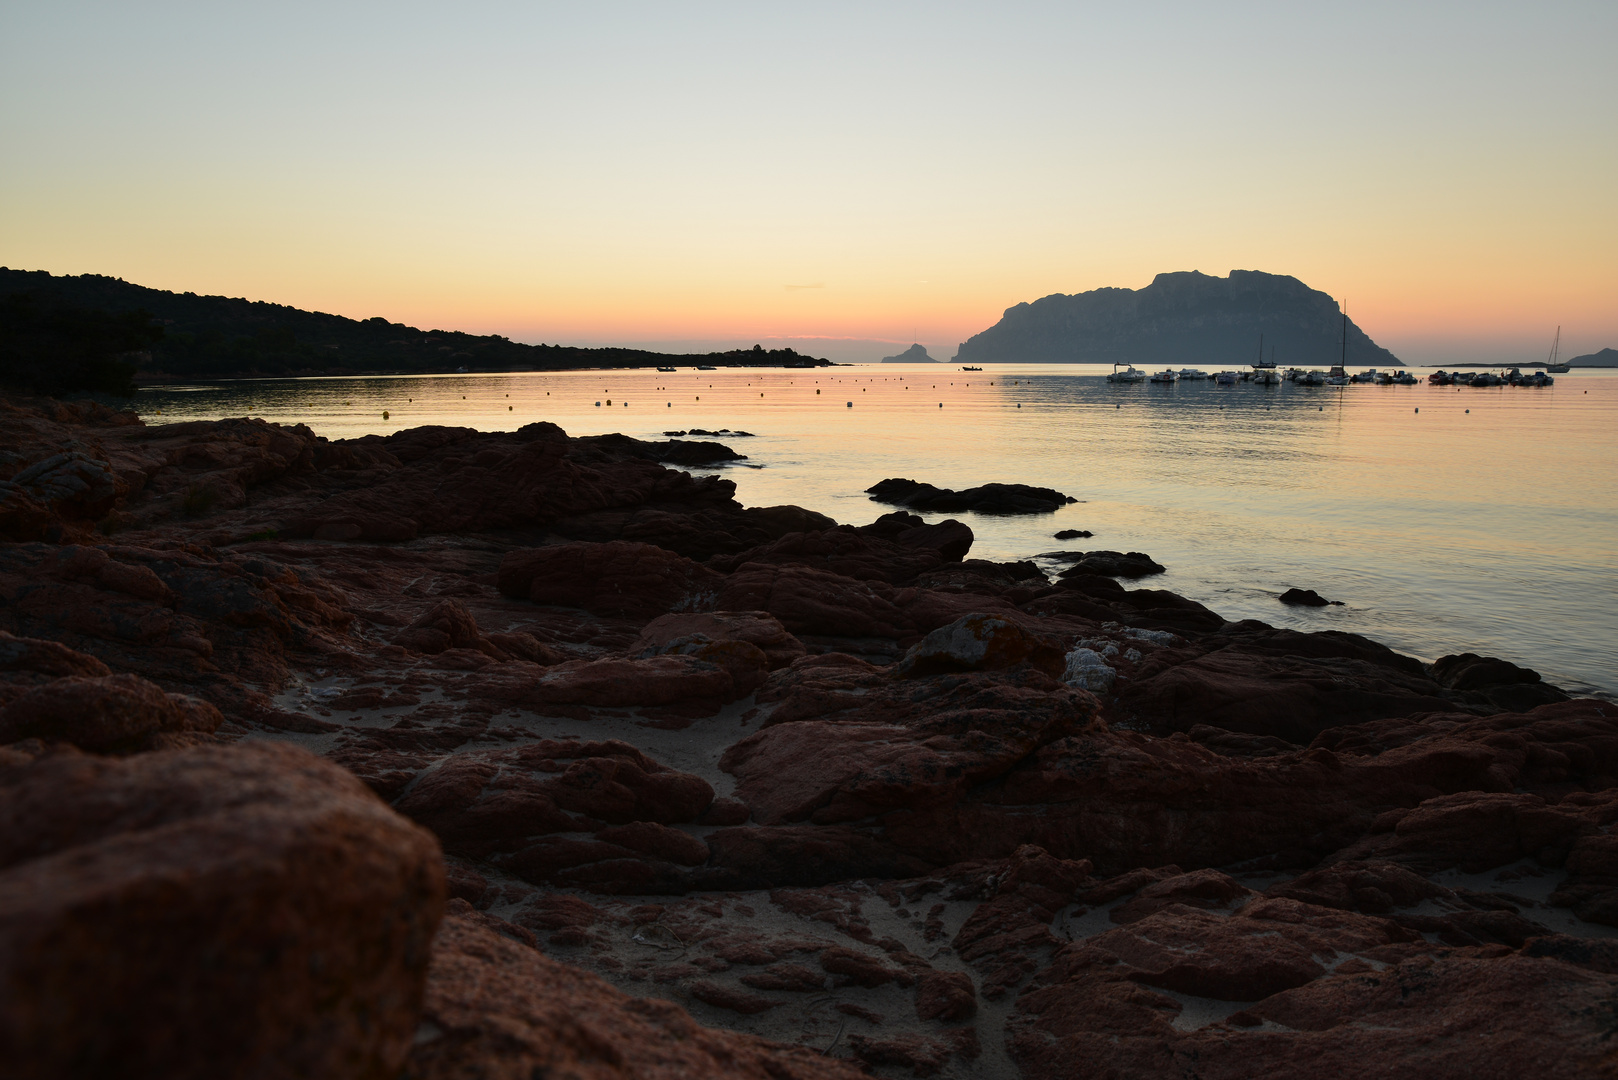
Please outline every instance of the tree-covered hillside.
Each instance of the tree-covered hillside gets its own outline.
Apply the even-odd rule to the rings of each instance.
[[[828,366],[828,361],[807,357],[791,349],[754,349],[707,354],[666,354],[626,348],[583,348],[555,345],[527,345],[499,336],[419,329],[379,317],[359,320],[260,301],[151,289],[102,275],[53,276],[45,272],[0,268],[0,301],[65,312],[80,311],[90,321],[104,317],[145,323],[136,313],[144,313],[162,333],[155,341],[130,347],[140,349],[138,382],[182,379],[472,371],[513,371],[710,364],[717,366]],[[51,355],[21,342],[0,341],[0,349],[10,349],[24,373],[49,367]]]

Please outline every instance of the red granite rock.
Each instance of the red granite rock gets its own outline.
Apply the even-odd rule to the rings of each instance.
[[[712,610],[723,579],[717,573],[674,553],[652,545],[617,541],[609,543],[573,543],[514,551],[502,560],[498,583],[502,594],[539,603],[581,608],[604,614],[649,618],[669,612]]]
[[[921,1020],[937,1020],[949,1023],[959,1022],[969,1018],[977,1011],[976,994],[971,977],[963,972],[930,970],[919,974],[916,985],[916,1013]]]
[[[396,1075],[415,1029],[430,941],[443,905],[443,871],[433,838],[390,811],[344,771],[292,746],[202,747],[109,760],[68,752],[0,762],[0,1040],[7,1048],[7,1075],[21,1077],[80,1075],[190,1077],[335,1075],[382,1078]]]
[[[186,735],[211,735],[223,721],[218,709],[204,700],[167,693],[149,681],[128,674],[99,676],[68,676],[32,688],[0,708],[0,744],[30,738],[71,743],[81,749],[101,753],[117,753],[184,745]]]
[[[717,611],[704,613],[663,614],[646,625],[628,651],[633,655],[656,654],[666,650],[669,645],[705,639],[712,642],[740,641],[755,646],[765,654],[770,670],[788,666],[805,655],[805,647],[777,619],[763,611]]]
[[[434,944],[422,1024],[401,1077],[405,1080],[476,1080],[494,1077],[567,1076],[587,1080],[687,1080],[696,1076],[716,1080],[851,1080],[864,1074],[848,1064],[802,1047],[789,1047],[747,1035],[703,1027],[677,1006],[661,1000],[630,997],[597,977],[551,959],[453,915],[446,919]]]

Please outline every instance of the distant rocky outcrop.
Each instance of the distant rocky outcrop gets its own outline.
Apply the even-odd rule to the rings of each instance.
[[[942,362],[931,357],[923,345],[916,343],[903,352],[899,354],[882,358],[882,363],[938,363]]]
[[[1073,295],[1057,294],[1009,308],[997,324],[962,343],[954,360],[965,362],[1076,362],[1222,366],[1246,365],[1256,360],[1262,334],[1266,360],[1273,356],[1277,364],[1323,366],[1337,363],[1344,353],[1339,338],[1344,324],[1336,300],[1292,277],[1235,269],[1225,278],[1194,272],[1161,273],[1145,289],[1104,288]],[[1377,344],[1349,320],[1346,362],[1351,365],[1397,366],[1399,359]]]
[[[1618,368],[1618,349],[1607,347],[1595,353],[1578,356],[1567,361],[1569,367],[1576,368]]]

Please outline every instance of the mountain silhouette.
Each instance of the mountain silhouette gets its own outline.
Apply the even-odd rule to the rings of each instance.
[[[911,346],[903,352],[899,354],[882,358],[882,363],[937,363],[941,362],[931,357],[924,346],[918,343]]]
[[[961,344],[954,360],[962,362],[1070,362],[1219,367],[1251,364],[1257,357],[1262,334],[1265,358],[1283,366],[1330,366],[1344,354],[1340,339],[1344,321],[1337,303],[1330,295],[1310,288],[1294,277],[1233,269],[1227,278],[1194,272],[1160,273],[1145,289],[1103,288],[1073,295],[1057,294],[1007,309],[999,322]],[[1378,345],[1350,320],[1347,324],[1346,364],[1357,366],[1399,366],[1398,358]]]

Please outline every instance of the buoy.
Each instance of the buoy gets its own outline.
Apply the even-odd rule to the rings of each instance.
[[[385,420],[389,419],[390,415],[389,411],[385,410],[382,414],[382,418]]]
[[[606,405],[611,406],[612,404],[611,398],[606,400]]]
[[[1115,409],[1121,409],[1121,404],[1115,404]]]
[[[671,408],[672,407],[672,403],[670,401],[668,404],[667,402],[667,407]]]
[[[1414,409],[1414,412],[1419,414],[1419,407],[1418,407]]]
[[[1469,414],[1470,410],[1469,408],[1465,410],[1466,415],[1467,414]]]
[[[850,402],[847,402],[847,407],[851,408],[852,406],[852,401],[848,401]]]
[[[508,406],[508,411],[513,411],[513,407],[512,406]]]
[[[816,395],[818,395],[822,392],[817,388],[815,391]]]
[[[597,401],[594,403],[596,407],[600,407],[601,405],[601,401]]]
[[[1018,403],[1016,407],[1020,409],[1022,407],[1020,403]]]
[[[940,402],[938,407],[942,408],[944,403]]]

